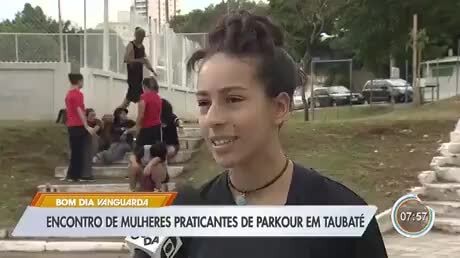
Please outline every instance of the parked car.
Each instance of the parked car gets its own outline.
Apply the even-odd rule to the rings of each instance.
[[[293,109],[303,109],[304,107],[301,94],[301,89],[299,88],[300,89],[296,89],[293,95]]]
[[[363,96],[359,93],[352,93],[349,89],[344,86],[331,86],[327,88],[327,89],[333,101],[332,100],[332,105],[343,105],[350,104],[350,98],[352,103],[353,104],[363,104],[364,100]]]
[[[396,103],[405,102],[406,96],[407,93],[407,101],[411,102],[413,98],[413,89],[411,85],[407,81],[400,79],[377,79],[367,81],[363,87],[362,94],[367,103],[374,102],[380,102],[384,101],[387,102],[391,102],[393,97]]]
[[[328,89],[325,87],[319,87],[314,89],[314,103],[315,107],[322,107],[335,106],[336,104],[335,100],[332,97],[329,93]],[[311,97],[308,97],[308,103],[307,103],[310,108],[311,105],[311,101],[312,103]]]

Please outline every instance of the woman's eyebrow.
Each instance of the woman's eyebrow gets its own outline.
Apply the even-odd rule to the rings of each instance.
[[[197,91],[195,95],[198,96],[205,97],[209,95],[210,94],[206,91],[201,90]]]
[[[236,90],[241,90],[245,91],[249,90],[245,87],[241,86],[226,86],[221,88],[217,91],[220,93],[228,93],[229,91]],[[205,90],[199,90],[198,92],[197,90],[196,96],[208,96],[209,94],[209,92]]]
[[[228,87],[224,87],[218,91],[220,91],[226,93],[229,91],[236,90],[242,90],[246,91],[247,89],[246,87],[238,86],[226,86]]]

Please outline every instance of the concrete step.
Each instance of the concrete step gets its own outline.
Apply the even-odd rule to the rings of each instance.
[[[128,174],[128,167],[125,165],[114,165],[110,166],[93,166],[93,175],[96,179],[99,178],[125,178]],[[174,178],[182,174],[184,169],[183,166],[168,166],[168,171],[170,178]],[[55,172],[55,178],[62,178],[66,176],[67,171],[67,167],[56,167]]]
[[[197,149],[204,140],[202,138],[196,137],[185,137],[179,139],[180,149],[183,150],[193,150]]]
[[[201,134],[200,129],[199,127],[183,127],[185,128],[180,128],[178,129],[178,133],[179,137],[197,137],[201,138]]]
[[[423,191],[421,198],[422,200],[427,201],[460,201],[460,183],[434,183],[430,184],[424,184]]]
[[[438,181],[451,182],[455,182],[460,183],[460,167],[449,167],[445,166],[447,167],[435,167],[435,169],[436,177]]]
[[[418,179],[419,181],[422,185],[427,184],[435,183],[437,180],[436,176],[436,172],[434,171],[423,171],[418,175]]]
[[[76,193],[85,192],[130,192],[129,183],[100,183],[94,182],[96,183],[72,183],[64,184],[66,183],[58,184],[50,184],[40,185],[36,188],[38,192],[78,192]],[[176,190],[176,183],[171,181],[168,185],[169,192]]]
[[[433,170],[434,169],[437,167],[449,166],[452,167],[460,167],[460,155],[453,154],[449,153],[447,153],[447,156],[438,156],[433,158],[430,164],[430,166]]]
[[[36,188],[38,192],[129,192],[129,183],[119,183],[105,184],[95,183],[91,184],[85,183],[75,183],[71,184],[58,184],[40,185]]]
[[[455,154],[459,154],[460,152],[460,143],[458,142],[451,142],[449,143],[443,143],[441,146],[441,148],[446,150],[450,153]]]
[[[172,164],[170,165],[177,164],[182,164],[187,162],[191,159],[193,154],[197,152],[199,150],[179,150],[179,151],[176,156],[172,159],[168,160],[168,164]],[[126,154],[124,159],[116,162],[112,164],[122,165],[126,165],[128,164],[130,155],[132,155],[132,153],[130,152]]]
[[[437,219],[441,217],[459,218],[460,220],[460,202],[455,202],[435,201],[429,201],[427,202],[422,202],[426,205],[430,207],[435,210],[436,218]]]
[[[458,130],[451,132],[450,135],[450,142],[456,143],[460,143],[460,131],[456,131]]]
[[[436,217],[435,220],[434,224],[434,228],[441,230],[445,232],[455,234],[459,234],[460,232],[460,219],[456,218],[440,218]]]
[[[180,150],[175,157],[169,160],[168,159],[168,164],[182,164],[188,162],[197,151],[198,150]]]

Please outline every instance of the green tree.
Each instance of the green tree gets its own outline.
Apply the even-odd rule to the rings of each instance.
[[[13,20],[7,20],[0,22],[0,32],[21,33],[59,33],[59,25],[58,21],[46,16],[43,11],[39,6],[33,7],[28,3],[26,3],[22,11],[17,13]],[[59,37],[55,35],[18,35],[18,51],[20,61],[26,61],[30,60],[39,61],[54,61],[59,60],[60,53],[59,50]],[[8,61],[12,61],[16,59],[15,42],[14,36],[0,36],[0,56],[2,60]],[[77,28],[73,27],[70,21],[65,21],[63,24],[63,30],[65,33],[75,32]]]
[[[339,9],[341,2],[340,0],[270,0],[269,5],[273,17],[286,30],[287,46],[290,53],[303,64],[303,69],[307,74],[311,73],[310,69],[310,64],[313,57],[322,55],[329,50],[328,44],[321,40],[321,33],[334,34],[334,28],[335,14]],[[309,121],[308,112],[308,107],[306,97],[302,93],[302,99],[304,106],[304,119]],[[306,90],[306,80],[301,86],[301,92],[304,93]]]
[[[429,59],[438,57],[447,53],[448,48],[456,48],[456,40],[460,35],[457,28],[460,21],[458,14],[460,10],[460,2],[455,0],[438,1],[434,4],[432,0],[409,0],[405,1],[393,0],[349,0],[338,13],[337,20],[338,27],[343,32],[341,36],[343,41],[353,51],[354,57],[380,77],[389,76],[389,68],[390,56],[396,59],[397,66],[402,66],[406,60],[411,60],[411,53],[405,46],[409,38],[407,33],[412,27],[412,14],[419,14],[419,28],[424,28],[430,35],[430,41],[424,48],[424,57]]]
[[[217,20],[228,12],[240,9],[248,10],[256,14],[263,15],[267,15],[269,11],[268,5],[261,1],[256,3],[256,2],[245,0],[228,0],[215,5],[210,5],[203,10],[193,10],[185,15],[178,15],[173,18],[170,23],[175,32],[180,33],[203,33],[207,32],[216,24]]]

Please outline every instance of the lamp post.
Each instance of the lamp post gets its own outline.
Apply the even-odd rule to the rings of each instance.
[[[110,64],[109,47],[109,27],[108,0],[104,0],[104,22],[103,41],[103,70],[107,72],[110,68]]]

